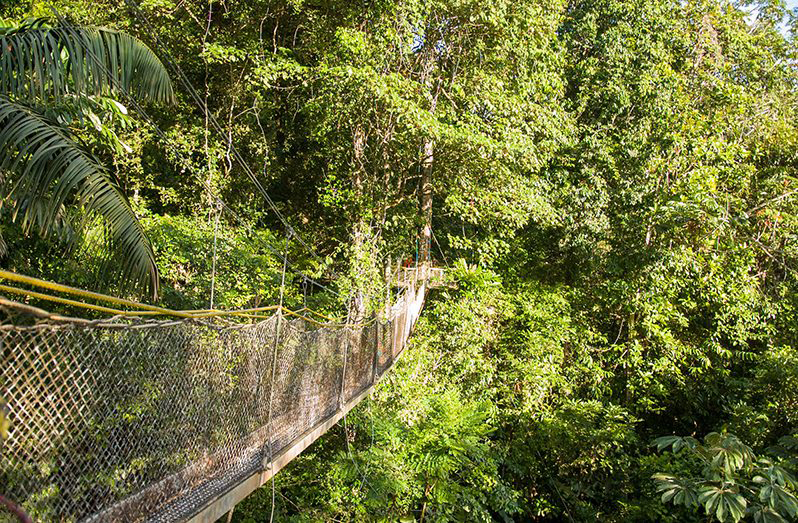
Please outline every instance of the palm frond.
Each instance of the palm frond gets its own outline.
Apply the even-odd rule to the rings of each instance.
[[[110,244],[106,247],[122,261],[119,277],[146,283],[155,296],[158,290],[158,273],[152,248],[134,212],[106,169],[97,160],[78,145],[74,136],[29,108],[0,95],[0,170],[5,181],[0,185],[0,203],[9,205],[13,219],[20,222],[26,230],[37,228],[44,234],[57,228],[65,204],[74,203],[103,217],[110,230]]]
[[[137,97],[160,102],[174,102],[174,94],[171,80],[161,61],[145,44],[128,34],[104,28],[75,26],[63,20],[50,27],[45,19],[35,19],[16,26],[0,26],[0,93],[16,99],[40,100],[60,100],[66,93],[81,94],[110,95],[122,89]]]

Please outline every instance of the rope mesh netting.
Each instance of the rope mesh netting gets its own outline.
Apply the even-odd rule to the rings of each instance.
[[[264,467],[281,452],[376,382],[400,354],[423,301],[423,291],[407,290],[382,322],[376,319],[361,327],[319,326],[302,319],[276,315],[257,323],[235,324],[192,319],[166,322],[131,321],[97,324],[20,320],[19,314],[6,314],[0,329],[0,395],[5,401],[10,424],[9,438],[0,444],[0,493],[22,506],[37,521],[178,521],[190,517],[209,502]],[[7,515],[0,508],[0,522]]]

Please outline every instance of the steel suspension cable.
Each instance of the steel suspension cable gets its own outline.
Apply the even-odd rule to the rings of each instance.
[[[146,15],[140,9],[134,0],[125,0],[136,18],[143,23],[166,59],[166,61],[177,75],[197,105],[208,117],[214,128],[221,136],[225,134],[224,130],[198,93],[177,62],[162,43],[160,37]],[[247,175],[262,195],[270,208],[275,214],[287,230],[292,231],[297,241],[315,258],[320,262],[324,261],[291,225],[276,205],[248,164],[235,146],[230,142],[230,150]]]
[[[197,105],[201,109],[220,136],[224,137],[225,131],[217,119],[211,112],[203,99],[196,90],[180,66],[162,42],[149,18],[139,7],[135,0],[125,0],[136,18],[141,22],[165,57],[166,61],[179,78]],[[323,264],[325,262],[290,224],[279,210],[270,196],[235,146],[230,141],[229,146],[230,150],[247,175],[263,196],[268,205],[284,226],[294,234],[296,240],[318,261]],[[374,294],[366,292],[366,296],[374,299]],[[331,269],[333,276],[338,275]],[[378,297],[382,294],[380,290]]]
[[[450,268],[450,266],[446,256],[433,230],[431,228],[430,232],[433,239],[438,248],[438,249],[442,256],[445,264],[447,268]]]
[[[275,328],[275,334],[272,352],[272,360],[270,390],[268,413],[269,441],[269,460],[271,479],[271,500],[270,523],[273,522],[276,486],[275,483],[273,441],[273,409],[274,393],[277,365],[277,354],[282,322],[282,308],[284,296],[286,264],[284,263],[282,272],[279,299],[280,308],[277,314],[277,324]],[[289,229],[287,232],[285,261],[287,258],[287,253],[288,245],[293,234],[293,231]]]

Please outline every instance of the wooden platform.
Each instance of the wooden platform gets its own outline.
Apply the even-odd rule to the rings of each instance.
[[[454,284],[446,279],[445,269],[436,267],[413,266],[415,267],[401,267],[398,272],[397,283],[397,287],[402,288],[416,288],[423,281],[427,278],[427,288],[433,288],[446,287],[453,288]]]

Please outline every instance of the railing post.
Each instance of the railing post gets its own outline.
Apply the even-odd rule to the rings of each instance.
[[[284,253],[279,296],[279,303],[276,313],[276,323],[274,333],[274,342],[272,346],[270,373],[268,412],[267,424],[268,428],[268,442],[269,464],[273,467],[273,424],[274,410],[273,406],[275,394],[279,343],[282,328],[285,281],[285,276],[287,268],[288,246],[292,236],[290,229],[287,233]],[[264,469],[266,464],[264,458],[262,462]]]
[[[386,284],[386,291],[385,314],[385,319],[387,320],[389,313],[391,305],[392,295],[391,282],[392,278],[391,263],[389,259],[386,263],[384,270],[384,276]]]
[[[400,278],[402,266],[401,260],[397,265],[397,276],[396,280],[397,284],[397,289],[401,289],[400,280]]]
[[[348,353],[350,349],[352,333],[351,332],[351,314],[347,313],[346,324],[344,328],[345,335],[346,337],[344,346],[342,366],[341,377],[341,381],[338,400],[338,410],[341,410],[346,402],[345,394],[346,386],[346,370],[348,358]],[[351,308],[351,297],[350,300],[350,306]]]
[[[378,313],[375,312],[375,342],[373,358],[372,373],[371,383],[372,385],[376,382],[378,365],[378,359],[381,352],[380,347],[380,343],[382,338],[381,334],[382,326],[379,317]]]

